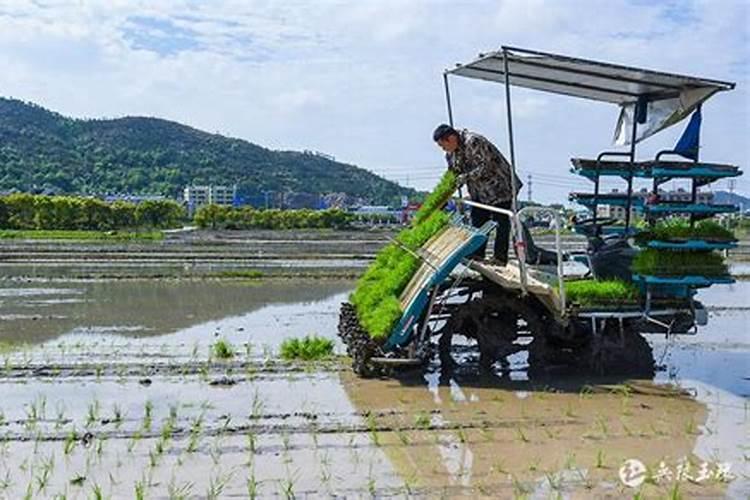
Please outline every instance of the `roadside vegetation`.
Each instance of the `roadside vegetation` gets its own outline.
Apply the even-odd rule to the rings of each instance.
[[[334,344],[332,340],[314,335],[309,335],[302,338],[292,338],[284,340],[280,347],[280,353],[282,358],[286,360],[301,360],[308,361],[321,359],[329,357],[333,354]]]
[[[222,229],[290,229],[319,228],[332,228],[337,229],[345,227],[353,220],[353,216],[344,210],[336,209],[317,210],[307,209],[291,210],[265,209],[261,210],[250,207],[233,207],[211,204],[202,207],[196,211],[193,221],[199,228]]]
[[[120,201],[110,203],[91,197],[57,196],[35,195],[24,193],[18,193],[0,197],[0,228],[11,230],[95,231],[149,229],[161,229],[179,226],[184,219],[184,208],[174,200],[147,200],[138,204]]]
[[[383,248],[358,282],[357,286],[350,299],[356,310],[358,318],[363,328],[374,338],[383,338],[388,335],[401,315],[399,296],[419,266],[419,260],[413,253],[447,224],[450,216],[441,210],[456,189],[455,175],[448,170],[432,193],[428,196],[420,209],[416,214],[410,227],[400,232],[396,238],[396,242],[391,243]]]
[[[135,241],[155,241],[162,240],[164,236],[161,231],[132,231],[114,230],[110,231],[82,230],[24,230],[2,229],[0,232],[0,239],[28,239],[51,240],[76,240]]]

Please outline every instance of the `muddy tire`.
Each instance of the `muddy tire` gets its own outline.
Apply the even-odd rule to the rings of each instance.
[[[374,357],[383,355],[382,350],[378,344],[371,339],[368,333],[364,330],[359,322],[353,305],[347,302],[341,304],[339,317],[338,334],[347,349],[347,354],[352,360],[352,368],[355,373],[362,377],[373,377],[383,375],[383,370],[369,361]]]
[[[507,366],[507,356],[528,348],[515,342],[520,335],[542,335],[545,329],[555,328],[554,323],[550,324],[543,312],[516,294],[504,292],[498,289],[486,289],[479,298],[475,298],[458,307],[444,331],[440,344],[441,360],[449,362],[450,336],[457,334],[477,340],[480,353],[480,368],[488,369],[497,361]]]
[[[581,350],[580,356],[590,371],[599,375],[621,375],[650,378],[655,375],[655,364],[651,347],[642,335],[632,328],[625,328],[621,334],[618,328],[607,328],[602,334],[592,337],[591,341]]]

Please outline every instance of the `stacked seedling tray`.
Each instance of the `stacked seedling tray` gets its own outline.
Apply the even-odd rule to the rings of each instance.
[[[720,251],[734,248],[737,244],[733,234],[711,219],[716,215],[737,212],[735,205],[702,203],[697,200],[697,189],[723,178],[737,177],[742,173],[736,166],[692,161],[664,161],[658,154],[655,160],[632,163],[625,161],[610,161],[574,159],[572,171],[593,181],[597,187],[601,176],[619,176],[630,183],[635,177],[653,180],[653,193],[657,193],[660,185],[674,179],[689,179],[692,185],[690,200],[672,201],[660,200],[658,196],[653,200],[633,199],[630,204],[650,222],[649,227],[636,235],[636,241],[643,249],[633,261],[633,278],[647,297],[691,297],[695,289],[718,283],[731,283],[732,279]],[[570,198],[595,211],[600,203],[627,206],[627,195],[604,195],[597,193],[573,193]]]

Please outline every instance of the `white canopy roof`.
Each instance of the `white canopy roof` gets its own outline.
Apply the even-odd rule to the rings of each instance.
[[[615,136],[619,144],[627,143],[630,139],[626,129],[632,121],[634,107],[639,98],[648,101],[647,123],[640,126],[639,140],[651,135],[681,120],[689,114],[701,103],[717,92],[734,89],[734,83],[655,71],[511,47],[503,47],[507,51],[509,83],[515,86],[616,104],[622,108]],[[501,50],[486,54],[480,54],[478,58],[466,64],[460,64],[445,73],[470,78],[505,83],[505,53]]]

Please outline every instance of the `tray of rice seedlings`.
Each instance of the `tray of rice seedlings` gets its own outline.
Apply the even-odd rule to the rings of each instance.
[[[736,242],[736,238],[733,232],[713,220],[703,220],[692,225],[686,218],[672,218],[660,221],[652,227],[644,229],[635,236],[635,242],[641,246],[648,246],[653,242],[666,242],[681,243],[691,241],[704,241],[718,243],[729,243]]]
[[[639,288],[633,284],[622,280],[613,279],[609,280],[582,280],[566,282],[565,287],[566,298],[571,305],[587,308],[592,307],[618,307],[638,305],[641,297]]]
[[[704,251],[698,252],[694,251],[664,250],[648,248],[638,253],[632,264],[632,269],[635,274],[643,276],[675,277],[698,276],[713,278],[723,278],[729,276],[729,270],[721,255],[713,251]]]
[[[454,174],[449,171],[444,174],[438,185],[428,197],[415,215],[411,225],[398,234],[395,242],[390,243],[377,254],[375,260],[360,279],[350,298],[359,323],[372,339],[381,340],[387,337],[402,314],[399,301],[399,296],[419,267],[420,262],[415,252],[446,225],[451,217],[442,210],[456,189],[456,179]]]

